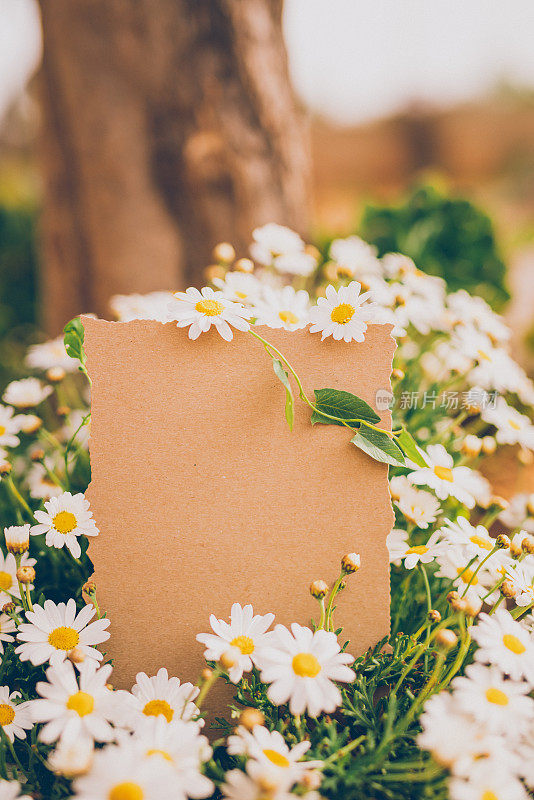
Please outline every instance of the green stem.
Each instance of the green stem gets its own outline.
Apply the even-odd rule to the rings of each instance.
[[[31,522],[34,522],[34,518],[32,510],[15,485],[12,477],[10,473],[5,479],[6,485],[13,496],[18,503],[24,510],[28,515]]]
[[[494,546],[492,549],[482,561],[480,561],[476,568],[473,572],[469,581],[466,586],[462,595],[460,596],[465,597],[470,587],[473,583],[478,573],[481,568],[491,556],[501,548],[498,546]]]
[[[342,572],[336,580],[334,584],[330,594],[326,611],[324,624],[325,630],[329,631],[333,631],[333,621],[332,617],[333,613],[333,604],[336,597],[339,591],[344,577]]]

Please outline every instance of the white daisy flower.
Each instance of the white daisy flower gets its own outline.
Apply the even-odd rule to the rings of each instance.
[[[175,797],[176,775],[170,764],[162,763],[163,759],[143,757],[142,750],[139,743],[131,738],[123,738],[119,745],[111,744],[95,752],[91,769],[87,774],[77,778],[73,784],[74,793],[73,797],[77,800],[158,800]]]
[[[436,556],[440,569],[435,573],[436,577],[449,578],[453,580],[457,590],[463,595],[464,590],[468,587],[468,597],[482,599],[495,583],[494,574],[486,564],[475,574],[478,564],[477,560],[468,567],[471,560],[465,553],[465,548],[450,543],[438,552]]]
[[[76,372],[78,369],[78,361],[68,355],[65,349],[63,336],[60,336],[55,339],[43,343],[30,346],[25,361],[26,365],[32,369],[46,371],[50,369],[59,368],[67,372]]]
[[[471,637],[479,645],[474,656],[476,661],[495,665],[514,680],[519,680],[523,678],[534,686],[534,643],[532,637],[512,616],[506,608],[498,608],[491,617],[485,613],[480,614],[475,625],[471,626],[470,631]]]
[[[59,486],[50,478],[46,469],[41,463],[33,463],[26,477],[26,482],[31,496],[36,499],[41,499],[48,500],[53,497],[57,497],[63,493],[63,489]]]
[[[12,553],[8,553],[5,557],[0,550],[0,608],[7,603],[14,599],[20,599],[20,593],[18,583],[16,576],[17,569],[17,565],[15,557]],[[35,566],[36,560],[27,556],[27,554],[23,554],[20,562],[20,566]],[[34,585],[29,585],[30,592]]]
[[[465,677],[456,677],[452,683],[453,698],[458,708],[465,713],[470,714],[474,719],[487,726],[488,732],[516,738],[527,729],[534,718],[534,700],[528,696],[531,687],[527,683],[506,679],[498,667],[494,666],[487,667],[480,664],[472,664],[465,669]]]
[[[14,416],[14,412],[12,408],[6,406],[0,405],[0,447],[17,447],[21,441],[16,434],[20,431],[20,427],[19,418]]]
[[[259,263],[265,266],[270,266],[277,257],[289,254],[292,255],[304,252],[304,243],[300,236],[294,231],[284,226],[274,223],[269,223],[261,227],[254,229],[252,233],[253,243],[250,248],[251,256]]]
[[[409,536],[407,532],[401,529],[393,529],[387,537],[386,542],[391,563],[398,565],[403,561],[405,569],[412,569],[420,563],[425,564],[431,563],[443,550],[443,545],[440,541],[440,534],[436,530],[429,538],[425,544],[420,544],[412,545],[409,541]]]
[[[20,380],[11,382],[6,388],[2,398],[4,402],[9,404],[18,408],[32,408],[41,404],[53,391],[52,387],[44,384],[36,378],[25,378]]]
[[[356,675],[347,665],[353,662],[354,658],[347,653],[342,653],[334,633],[323,630],[313,631],[294,622],[290,631],[282,625],[277,625],[267,644],[258,651],[256,659],[260,670],[262,683],[269,683],[268,696],[272,703],[279,705],[289,702],[289,707],[292,714],[301,714],[306,711],[310,716],[315,717],[323,711],[331,714],[341,703],[341,692],[333,681],[352,682]]]
[[[0,615],[0,654],[4,654],[4,643],[10,643],[14,641],[14,637],[12,634],[16,632],[17,627],[15,621],[7,614],[2,612]]]
[[[93,761],[94,749],[94,743],[92,739],[88,737],[83,737],[72,740],[65,741],[61,740],[56,747],[48,757],[47,766],[52,772],[71,778],[86,774],[89,770]]]
[[[511,335],[511,330],[505,323],[503,317],[493,311],[487,302],[479,296],[470,294],[464,290],[460,290],[447,296],[447,306],[455,323],[472,324],[484,333],[490,334],[494,340],[507,341]]]
[[[189,339],[196,340],[202,332],[207,332],[213,324],[224,340],[229,341],[233,338],[232,326],[242,331],[247,331],[250,327],[250,311],[239,304],[226,299],[222,292],[204,286],[201,291],[190,286],[185,292],[176,292],[169,306],[169,319],[177,322],[178,327],[189,327]]]
[[[169,303],[172,299],[172,293],[167,291],[157,291],[145,294],[116,295],[111,298],[109,302],[110,309],[117,320],[124,322],[136,320],[152,320],[164,323],[168,320],[168,307]]]
[[[507,572],[507,578],[515,589],[516,593],[514,597],[514,601],[517,606],[525,607],[534,603],[534,572],[531,561],[526,561],[516,564],[514,569]]]
[[[504,445],[513,445],[518,444],[527,449],[534,449],[534,428],[528,416],[522,414],[510,405],[500,396],[493,407],[492,406],[482,409],[480,416],[486,422],[496,427],[497,431],[495,437],[498,443]]]
[[[303,252],[297,253],[286,253],[274,258],[273,265],[278,272],[296,276],[307,277],[312,274],[317,265],[316,258],[311,253]]]
[[[332,241],[329,251],[330,258],[343,268],[344,272],[351,277],[358,277],[370,275],[380,275],[382,271],[381,263],[377,257],[377,248],[369,244],[357,236],[353,235],[343,239],[336,239]]]
[[[60,740],[60,744],[87,739],[93,742],[111,742],[116,735],[111,723],[115,720],[117,701],[112,691],[106,687],[112,670],[110,664],[98,668],[95,660],[88,660],[80,663],[78,677],[72,665],[68,660],[46,669],[47,682],[37,682],[36,691],[41,698],[29,702],[29,707],[32,720],[36,723],[46,723],[39,733],[39,739],[47,744]]]
[[[204,798],[212,794],[215,788],[211,780],[201,773],[202,764],[211,757],[212,751],[207,738],[200,734],[200,728],[197,723],[178,720],[167,723],[162,716],[146,718],[134,734],[134,740],[138,742],[144,757],[153,759],[172,766],[175,773],[175,781],[173,797],[177,800],[185,800],[189,797],[196,798]]]
[[[29,413],[25,413],[23,414],[17,414],[14,420],[17,423],[19,431],[29,435],[37,432],[42,424],[42,419],[37,415]]]
[[[425,485],[432,489],[440,500],[445,500],[450,496],[454,497],[469,508],[473,508],[475,504],[475,498],[473,494],[472,471],[468,467],[462,466],[454,467],[453,457],[448,454],[443,445],[429,445],[424,456],[429,466],[424,468],[420,468],[410,473],[407,477],[414,485]]]
[[[81,554],[81,548],[76,538],[82,535],[89,536],[97,536],[99,531],[92,517],[92,513],[89,509],[89,502],[81,492],[73,496],[70,492],[65,492],[57,497],[53,497],[44,504],[46,511],[36,511],[34,515],[39,524],[35,525],[31,528],[31,535],[37,535],[46,534],[45,543],[50,547],[61,548],[65,545],[74,557],[78,559]]]
[[[9,686],[0,686],[0,726],[11,742],[13,742],[15,737],[22,739],[26,737],[26,731],[31,729],[33,726],[28,706],[29,702],[16,702],[21,696],[19,692],[10,692]]]
[[[510,500],[507,508],[501,512],[498,518],[510,531],[520,527],[529,533],[534,533],[534,494],[520,493],[513,496]]]
[[[277,291],[268,287],[264,293],[264,297],[255,304],[253,312],[256,317],[256,325],[266,325],[272,328],[283,328],[291,331],[304,328],[308,324],[310,307],[308,291],[303,290],[295,291],[292,286],[287,286]]]
[[[455,545],[459,545],[463,546],[468,560],[475,556],[484,558],[495,547],[495,539],[491,537],[487,529],[481,525],[473,526],[465,516],[461,515],[453,522],[446,518],[443,526],[440,530],[443,539]]]
[[[245,305],[252,305],[261,297],[264,287],[261,281],[254,275],[238,272],[228,272],[223,279],[219,278],[214,278],[213,283],[221,291],[227,300]]]
[[[404,492],[402,497],[395,503],[406,519],[420,529],[424,529],[428,528],[429,524],[435,522],[441,510],[438,500],[428,492],[417,490],[412,487],[412,492]]]
[[[414,491],[414,487],[406,477],[407,476],[394,476],[390,479],[389,484],[390,492],[392,500],[397,501]]]
[[[197,635],[196,639],[205,646],[204,657],[208,660],[219,661],[223,653],[231,647],[235,647],[240,651],[240,655],[236,663],[229,670],[229,679],[236,684],[241,678],[244,672],[249,672],[256,663],[256,655],[258,650],[265,642],[266,632],[274,620],[274,614],[254,615],[252,605],[248,604],[243,607],[238,603],[233,603],[231,610],[229,623],[217,618],[212,614],[210,618],[210,624],[214,633],[202,633]]]
[[[228,737],[228,752],[232,755],[246,755],[252,760],[247,763],[247,770],[251,776],[257,779],[264,777],[271,778],[275,785],[284,785],[288,787],[296,782],[300,782],[303,776],[311,770],[322,766],[323,761],[305,761],[301,760],[311,746],[311,742],[303,741],[291,748],[287,744],[282,734],[277,731],[270,731],[263,726],[256,725],[251,733],[243,726],[239,726],[235,735]]]
[[[81,650],[86,659],[101,661],[104,656],[94,647],[110,638],[108,630],[110,619],[100,619],[90,622],[97,610],[91,605],[86,605],[77,615],[75,600],[71,598],[67,603],[56,604],[50,600],[44,601],[44,607],[35,604],[32,611],[26,612],[27,623],[20,624],[17,638],[21,643],[15,651],[23,662],[29,660],[35,667],[48,661],[52,666],[64,660],[73,648]]]
[[[29,795],[20,795],[21,787],[19,781],[9,781],[0,779],[0,800],[33,800]]]
[[[448,793],[451,800],[528,800],[528,796],[521,782],[503,767],[503,753],[500,757],[494,759],[493,768],[489,768],[492,762],[483,764],[483,768],[478,769],[475,777],[466,779],[454,778],[448,783]]]
[[[267,800],[264,787],[263,784],[259,783],[241,770],[235,769],[226,773],[224,782],[221,787],[223,800]],[[296,795],[284,789],[278,789],[273,793],[271,792],[268,800],[294,800]]]
[[[373,317],[375,305],[367,302],[372,294],[368,291],[360,295],[360,283],[353,281],[349,285],[336,291],[331,284],[326,289],[326,297],[317,299],[317,304],[310,309],[311,332],[322,332],[321,340],[331,335],[336,340],[364,342],[367,324]]]
[[[147,717],[162,717],[169,723],[178,719],[188,721],[198,714],[199,710],[193,702],[200,690],[189,683],[181,683],[177,677],[169,677],[166,668],[161,668],[155,676],[150,677],[142,671],[136,675],[136,683],[132,688],[133,701],[132,708],[137,719],[141,714]]]

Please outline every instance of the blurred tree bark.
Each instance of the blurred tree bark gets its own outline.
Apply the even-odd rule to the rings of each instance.
[[[42,157],[45,191],[42,225],[43,283],[47,329],[54,333],[71,317],[84,310],[105,315],[111,294],[180,287],[201,281],[201,269],[209,263],[213,244],[230,239],[243,255],[252,227],[274,220],[304,232],[308,221],[308,146],[306,132],[290,86],[282,30],[282,0],[51,0],[40,0],[45,44],[41,80],[43,107]]]

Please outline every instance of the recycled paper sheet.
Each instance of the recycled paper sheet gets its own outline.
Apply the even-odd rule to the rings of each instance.
[[[92,385],[91,461],[92,481],[88,495],[101,535],[89,543],[100,605],[111,619],[111,640],[104,646],[115,662],[113,682],[116,687],[130,688],[139,670],[152,674],[162,665],[183,680],[195,681],[204,663],[196,633],[209,631],[209,613],[227,619],[233,602],[252,603],[255,613],[275,612],[276,622],[308,624],[319,608],[307,590],[315,578],[331,582],[338,574],[340,559],[347,552],[361,553],[361,571],[350,577],[337,602],[336,624],[343,626],[342,640],[350,639],[350,652],[357,656],[389,632],[389,565],[385,539],[393,524],[385,464],[375,462],[350,443],[351,431],[334,425],[311,425],[309,407],[296,399],[295,426],[291,433],[284,418],[285,393],[261,344],[249,334],[236,331],[233,342],[226,343],[213,328],[194,342],[176,325],[149,321],[111,322],[85,317],[85,346]],[[295,332],[258,328],[258,332],[280,349],[296,369],[309,396],[318,388],[338,388],[356,393],[376,409],[376,394],[389,389],[394,343],[389,325],[370,325],[364,343],[325,341],[305,330]],[[390,425],[390,413],[379,409],[385,428]]]

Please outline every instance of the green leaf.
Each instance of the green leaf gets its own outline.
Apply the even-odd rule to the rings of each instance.
[[[404,427],[400,433],[395,438],[396,442],[402,450],[406,457],[408,458],[420,467],[427,467],[428,465],[422,455],[420,450],[412,436]]]
[[[311,419],[312,424],[318,423],[336,425],[343,425],[342,419],[349,424],[356,424],[362,420],[373,423],[380,421],[380,417],[376,413],[365,401],[355,395],[348,392],[329,388],[315,390],[315,404],[318,411],[313,411]],[[324,416],[320,412],[340,419],[339,421]]]
[[[288,375],[279,359],[273,358],[273,368],[276,375],[285,387],[286,392],[285,415],[288,425],[291,431],[293,430],[294,418],[294,402],[292,390],[289,381]]]
[[[64,328],[64,343],[67,354],[73,358],[80,360],[83,365],[86,359],[83,345],[84,343],[84,328],[79,317],[77,317],[67,323],[67,324]]]
[[[385,431],[375,429],[362,422],[358,432],[352,439],[351,442],[361,449],[375,460],[396,466],[403,466],[405,465],[403,452]]]

